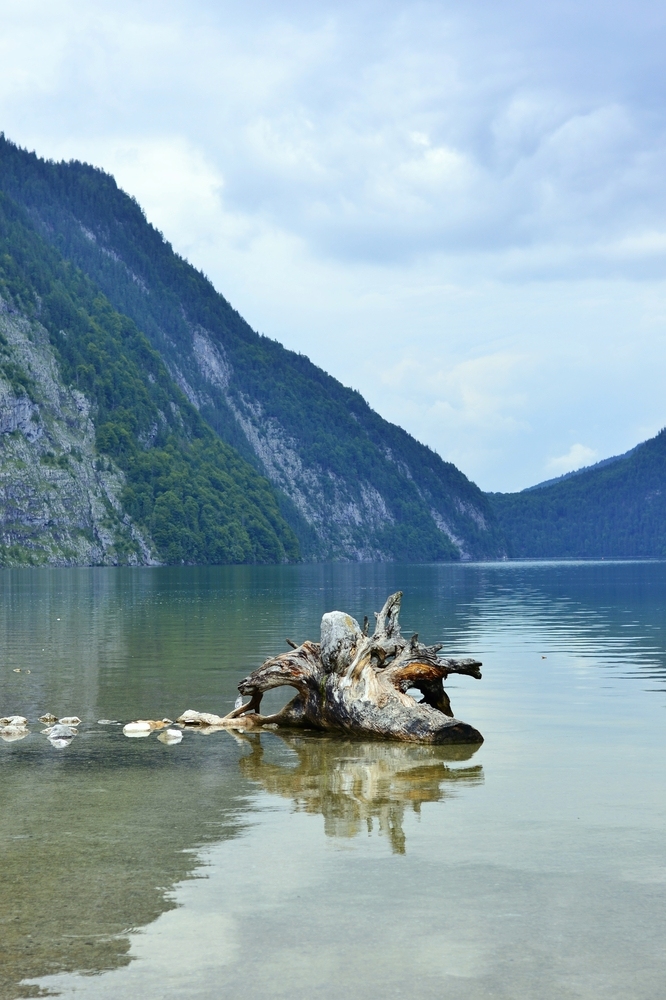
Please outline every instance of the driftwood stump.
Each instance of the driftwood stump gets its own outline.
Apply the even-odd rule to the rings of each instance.
[[[375,632],[369,636],[367,618],[362,629],[354,618],[337,610],[322,616],[321,643],[307,641],[299,645],[287,639],[291,651],[270,658],[239,683],[239,692],[250,699],[216,724],[246,730],[266,726],[336,730],[367,737],[377,737],[415,742],[481,744],[484,737],[473,727],[454,718],[443,682],[451,673],[466,674],[481,679],[480,661],[444,659],[436,656],[443,645],[424,646],[416,634],[406,641],[401,635],[398,621],[402,592],[390,596],[376,618]],[[262,716],[259,710],[264,691],[286,685],[296,688],[297,694],[280,712],[270,716]],[[418,700],[407,693],[410,689],[420,691],[422,699]]]

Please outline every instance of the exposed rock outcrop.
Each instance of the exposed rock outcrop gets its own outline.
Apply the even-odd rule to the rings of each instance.
[[[315,553],[321,557],[369,561],[391,560],[394,556],[383,533],[397,522],[391,510],[391,502],[369,478],[351,475],[346,477],[304,458],[302,442],[288,432],[275,417],[267,414],[261,401],[233,388],[233,367],[222,346],[215,343],[212,334],[201,327],[192,328],[192,350],[198,371],[192,380],[219,392],[242,432],[262,471],[291,501],[316,538]],[[448,519],[435,508],[437,501],[419,481],[419,468],[412,471],[404,460],[394,456],[392,449],[384,448],[384,456],[393,467],[393,476],[404,481],[405,488],[413,492],[429,513],[436,528],[450,543],[460,559],[467,560],[479,554],[465,537],[464,522],[477,529],[475,533],[490,534],[487,516],[481,506],[455,496],[451,497]],[[191,401],[200,408],[206,396],[206,388],[195,391],[179,372]],[[457,521],[455,530],[449,523],[453,520]]]
[[[0,564],[38,564],[67,565],[92,564],[154,564],[150,541],[123,513],[119,497],[124,484],[124,474],[107,458],[100,458],[95,452],[95,433],[88,400],[82,393],[64,386],[46,331],[37,323],[12,310],[0,299],[0,334],[4,340],[0,371]]]
[[[270,480],[279,497],[281,513],[299,539],[301,555],[307,559],[436,561],[503,557],[505,545],[487,497],[454,466],[370,409],[359,393],[344,386],[302,356],[255,332],[201,273],[178,256],[132,200],[103,172],[79,163],[47,163],[5,142],[0,140],[0,166],[4,166],[7,193],[25,208],[42,237],[90,277],[118,311],[132,318],[151,343],[187,398],[220,437]]]

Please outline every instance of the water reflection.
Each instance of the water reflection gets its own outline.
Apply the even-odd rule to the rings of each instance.
[[[367,566],[0,572],[0,715],[27,715],[33,732],[19,741],[0,741],[0,858],[4,894],[0,922],[0,1000],[33,995],[36,987],[17,987],[23,977],[48,984],[79,970],[71,995],[102,996],[218,996],[221,990],[255,996],[409,995],[418,976],[419,995],[543,997],[659,996],[665,972],[658,938],[666,867],[664,852],[663,700],[642,690],[666,687],[666,564],[503,566]],[[404,631],[421,629],[423,641],[445,640],[447,653],[484,659],[484,681],[459,680],[452,692],[453,707],[488,736],[482,751],[376,743],[314,735],[186,735],[179,747],[165,747],[154,738],[131,741],[95,720],[175,716],[188,707],[223,713],[234,704],[238,679],[284,646],[284,637],[317,637],[321,613],[336,607],[369,616],[395,589],[405,590]],[[34,721],[45,711],[82,717],[81,734],[68,749],[54,751]],[[366,937],[348,933],[350,900],[362,897]],[[262,955],[264,978],[247,984],[247,955]],[[166,951],[184,979],[176,991],[164,977]],[[218,929],[224,921],[235,928],[233,942]],[[151,982],[150,992],[115,984]],[[220,965],[197,968],[195,954]],[[239,960],[220,958],[227,943]],[[425,925],[431,935],[415,951]],[[369,964],[367,940],[377,942]],[[423,823],[412,822],[425,803]]]
[[[205,739],[192,733],[175,751],[152,740],[127,742],[120,734],[87,730],[65,754],[55,755],[37,733],[4,758],[3,807],[0,811],[0,854],[7,904],[0,919],[0,1000],[34,995],[34,988],[20,982],[75,971],[86,974],[112,971],[130,963],[130,931],[150,924],[174,906],[173,885],[196,875],[199,848],[239,836],[254,807],[253,786],[292,800],[296,811],[322,814],[328,836],[349,838],[374,830],[387,838],[393,853],[405,853],[404,815],[408,809],[418,813],[423,803],[443,801],[462,786],[483,783],[482,767],[465,764],[477,749],[356,742],[326,737],[267,734],[244,738],[221,732]]]
[[[244,737],[252,749],[240,761],[241,772],[268,792],[292,799],[296,811],[323,814],[325,834],[330,837],[353,838],[365,830],[370,835],[375,828],[380,835],[388,838],[393,853],[405,854],[406,844],[403,823],[406,809],[419,814],[423,803],[439,802],[455,793],[457,785],[474,785],[483,783],[483,771],[480,765],[464,767],[451,766],[470,759],[478,747],[453,748],[357,741],[314,736],[310,738],[276,735],[272,737]]]
[[[130,962],[128,929],[147,925],[175,905],[170,895],[174,884],[193,876],[198,863],[197,848],[233,837],[243,828],[241,811],[246,803],[233,756],[222,742],[208,745],[202,757],[196,741],[177,755],[156,741],[124,741],[123,735],[83,732],[71,749],[54,752],[39,733],[4,749],[0,819],[0,863],[3,879],[3,907],[0,916],[0,999],[35,995],[29,987],[17,987],[22,979],[75,970],[90,973],[112,970]]]
[[[461,572],[447,578],[443,573],[434,584],[429,604],[446,610],[446,637],[453,654],[458,647],[475,650],[477,654],[514,642],[540,650],[566,653],[612,671],[620,676],[658,682],[659,691],[666,687],[666,563],[512,563],[460,567]]]

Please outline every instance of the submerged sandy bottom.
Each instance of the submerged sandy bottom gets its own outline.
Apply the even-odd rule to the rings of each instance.
[[[315,567],[264,569],[3,572],[0,711],[36,717],[46,711],[81,716],[80,734],[66,749],[54,750],[35,724],[25,740],[0,744],[0,861],[8,893],[0,920],[1,998],[35,994],[36,987],[72,997],[350,997],[368,1000],[397,996],[476,998],[651,998],[664,990],[663,917],[666,892],[666,726],[666,566],[662,564]],[[478,655],[484,662],[482,682],[457,677],[449,688],[456,715],[479,728],[487,741],[475,752],[265,732],[253,737],[187,732],[179,745],[123,737],[121,727],[97,725],[97,719],[172,718],[186,707],[218,712],[233,705],[237,680],[290,637],[314,637],[321,612],[338,606],[363,617],[396,588],[404,589],[404,632],[414,623],[426,641],[445,639],[451,655]]]

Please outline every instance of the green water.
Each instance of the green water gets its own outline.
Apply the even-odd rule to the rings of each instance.
[[[0,999],[49,994],[85,998],[353,998],[379,1000],[391,997],[652,1000],[665,994],[666,797],[666,563],[353,566],[131,570],[0,571],[0,713],[29,716],[31,735],[0,746]],[[428,642],[444,639],[448,653],[482,658],[484,679],[454,678],[448,688],[456,716],[480,729],[487,741],[475,752],[267,732],[252,737],[186,732],[180,745],[124,737],[120,726],[99,726],[96,720],[174,717],[187,708],[223,713],[233,707],[238,679],[292,639],[317,638],[321,613],[335,608],[370,616],[396,588],[405,590],[401,626]],[[81,733],[63,750],[52,749],[35,719],[46,712],[81,716]]]

